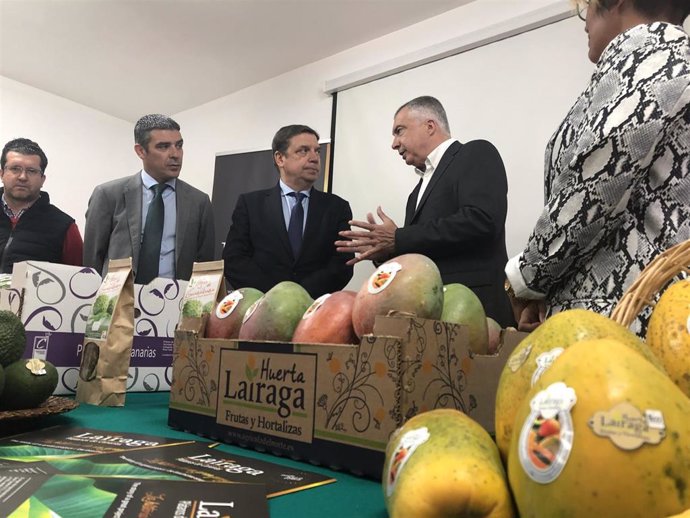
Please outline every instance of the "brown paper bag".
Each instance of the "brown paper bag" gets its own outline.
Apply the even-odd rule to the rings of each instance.
[[[107,273],[100,286],[89,317],[86,324],[76,396],[76,401],[103,406],[123,406],[125,402],[126,389],[133,337],[134,317],[134,305],[132,267],[131,258],[110,261]]]
[[[200,336],[204,336],[206,323],[211,312],[215,310],[217,303],[227,294],[224,282],[223,261],[210,261],[212,262],[194,263],[192,274],[181,303],[181,313],[177,329],[197,332]]]

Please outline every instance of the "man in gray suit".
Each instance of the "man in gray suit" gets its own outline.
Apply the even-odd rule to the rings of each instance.
[[[169,117],[155,114],[143,116],[136,124],[134,131],[135,143],[134,150],[142,161],[142,170],[134,175],[108,182],[95,188],[87,207],[84,241],[84,265],[92,267],[105,275],[109,259],[132,257],[135,283],[146,284],[156,277],[176,278],[186,280],[190,278],[194,262],[214,260],[214,224],[209,196],[178,178],[182,166],[183,144],[179,125]]]

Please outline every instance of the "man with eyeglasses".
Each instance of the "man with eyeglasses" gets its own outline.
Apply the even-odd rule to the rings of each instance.
[[[49,194],[41,189],[45,181],[45,172],[48,161],[46,155],[37,143],[25,138],[18,138],[8,142],[4,147],[0,159],[0,176],[4,187],[0,190],[3,210],[0,214],[0,273],[11,273],[15,262],[34,260],[81,266],[82,262],[83,244],[81,236],[74,219],[50,203]]]

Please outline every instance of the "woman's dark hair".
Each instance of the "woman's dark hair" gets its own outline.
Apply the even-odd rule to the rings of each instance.
[[[684,21],[690,14],[690,0],[630,0],[634,8],[642,14],[651,18],[667,18],[671,23],[682,25]],[[605,10],[608,10],[614,6],[618,0],[596,0],[592,3]]]

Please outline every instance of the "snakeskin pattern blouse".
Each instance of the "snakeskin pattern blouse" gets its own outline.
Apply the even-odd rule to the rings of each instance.
[[[545,156],[545,207],[517,263],[528,288],[545,295],[550,314],[567,308],[582,307],[609,315],[624,292],[656,255],[675,244],[690,239],[690,39],[679,26],[657,22],[632,28],[617,36],[607,47],[601,57],[587,89],[583,92],[549,142]],[[648,316],[641,315],[635,329],[640,333]]]

